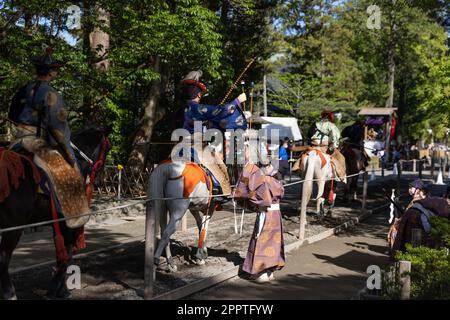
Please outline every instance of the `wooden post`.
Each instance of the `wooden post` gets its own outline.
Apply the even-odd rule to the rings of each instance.
[[[121,189],[122,173],[122,168],[121,170],[119,166],[118,168],[118,188],[117,199],[120,200],[121,198]]]
[[[413,159],[413,173],[416,173],[416,159]]]
[[[366,170],[363,175],[363,186],[362,203],[362,210],[363,212],[366,208],[367,197],[368,183],[368,173]]]
[[[423,163],[422,159],[420,159],[419,164],[419,178],[422,179],[422,173]]]
[[[447,155],[444,160],[443,169],[443,175],[445,178],[446,174],[446,171],[448,163],[448,160]]]
[[[411,263],[410,261],[400,261],[399,264],[398,274],[399,276],[401,287],[401,299],[404,300],[409,300],[410,298],[410,292],[411,290],[410,285],[411,285],[410,281]]]
[[[397,182],[396,194],[397,198],[399,196],[401,192],[400,193],[400,188],[401,184],[400,186],[402,171],[400,166],[398,167]]]
[[[382,177],[386,176],[385,175],[385,165],[384,161],[381,161],[382,173]]]
[[[431,176],[433,179],[434,175],[434,167],[435,165],[433,153],[432,152],[431,161]]]
[[[289,165],[289,182],[292,182],[292,160],[291,162],[293,155],[292,149],[290,152]]]
[[[145,239],[145,249],[144,272],[144,299],[148,300],[153,297],[153,292],[155,277],[154,255],[156,235],[156,217],[152,212],[150,202],[146,202],[146,216]],[[161,201],[160,199],[155,201]]]
[[[306,223],[306,212],[304,215],[300,214],[300,219],[299,236],[299,240],[304,240],[305,234],[306,227],[305,229]]]

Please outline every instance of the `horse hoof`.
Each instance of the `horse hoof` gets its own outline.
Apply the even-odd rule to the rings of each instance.
[[[174,273],[178,271],[178,269],[176,265],[170,265],[169,263],[168,267],[168,271],[171,273]]]
[[[205,265],[205,263],[206,263],[204,259],[198,259],[194,262],[198,265]]]
[[[14,294],[14,295],[5,299],[6,300],[13,300],[11,301],[15,300],[18,300],[17,296]]]
[[[70,298],[71,296],[71,294],[68,290],[64,292],[54,293],[47,293],[45,297],[46,297],[47,300],[65,300]]]

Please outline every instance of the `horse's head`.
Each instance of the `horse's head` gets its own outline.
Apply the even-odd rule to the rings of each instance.
[[[82,129],[76,132],[72,136],[72,140],[73,144],[89,158],[94,163],[91,163],[82,156],[79,152],[75,151],[76,156],[81,168],[84,179],[91,173],[94,168],[97,172],[104,166],[106,157],[111,147],[108,139],[103,128],[90,127],[88,128]]]

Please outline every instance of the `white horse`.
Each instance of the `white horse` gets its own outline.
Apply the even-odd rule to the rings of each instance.
[[[161,230],[161,238],[156,249],[154,257],[154,263],[158,266],[163,250],[165,249],[167,262],[169,270],[176,271],[177,269],[173,262],[170,249],[170,238],[177,229],[183,217],[188,209],[195,218],[199,232],[197,251],[195,255],[196,263],[200,265],[204,264],[207,256],[206,237],[209,223],[218,201],[212,195],[211,184],[206,176],[205,171],[195,163],[191,162],[183,162],[170,161],[161,164],[157,166],[150,176],[148,193],[151,199],[156,199],[149,202],[153,214],[156,215],[156,221],[157,225],[159,220]],[[246,159],[251,154],[256,154],[256,157],[268,157],[262,143],[257,145],[251,144],[244,147]],[[169,213],[169,220],[167,224],[167,210]]]
[[[317,209],[316,207],[317,214],[324,214],[324,206],[325,200],[324,195],[325,185],[334,179],[333,176],[333,171],[331,165],[331,156],[317,148],[314,148],[306,152],[302,165],[302,180],[304,180],[302,188],[301,208],[300,217],[300,227],[299,238],[304,240],[306,221],[306,210],[312,193],[313,183],[313,179],[318,184],[318,191],[315,199],[317,202]]]
[[[166,249],[166,257],[169,269],[176,272],[177,269],[172,259],[170,248],[170,238],[178,227],[185,213],[189,209],[196,221],[199,231],[199,239],[197,252],[195,256],[198,264],[203,264],[207,254],[205,242],[208,225],[216,204],[213,197],[211,199],[211,188],[208,187],[207,178],[204,171],[196,163],[171,162],[167,162],[157,166],[149,178],[149,194],[152,199],[157,199],[150,202],[152,210],[152,214],[156,215],[157,225],[159,219],[161,230],[161,238],[155,253],[154,262],[158,265],[163,250]],[[167,209],[169,213],[169,220],[167,224]],[[170,198],[170,200],[157,200],[163,198]],[[203,211],[203,216],[199,213]]]

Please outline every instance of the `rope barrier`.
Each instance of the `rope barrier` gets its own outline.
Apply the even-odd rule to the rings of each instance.
[[[142,196],[143,200],[138,200],[137,202],[100,210],[92,212],[75,217],[55,219],[24,225],[18,226],[2,229],[0,229],[0,234],[7,232],[15,231],[23,229],[36,227],[48,225],[58,222],[81,218],[81,217],[94,216],[107,213],[116,210],[123,209],[156,200],[164,201],[175,200],[196,199],[200,199],[232,196],[232,200],[234,200],[234,196],[230,193],[228,194],[223,194],[203,196],[185,197],[156,198],[146,199],[149,196]],[[290,186],[303,183],[308,180],[302,180],[295,182],[282,185],[285,187],[290,187]],[[348,178],[359,175],[364,173],[364,171],[358,172],[360,173],[344,176]],[[313,179],[310,181],[330,181],[335,179]],[[375,171],[382,171],[379,169]],[[135,198],[139,199],[139,197]]]

